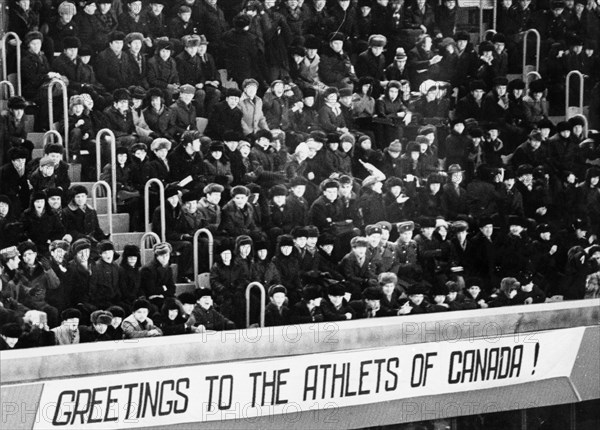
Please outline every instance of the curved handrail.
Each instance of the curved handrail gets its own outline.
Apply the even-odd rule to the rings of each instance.
[[[213,264],[213,249],[214,239],[211,231],[205,228],[201,228],[196,231],[193,238],[194,277],[194,282],[197,288],[201,288],[198,284],[199,266],[198,262],[199,252],[198,247],[199,249],[198,239],[201,234],[205,234],[208,239],[209,261],[209,271]]]
[[[4,34],[1,40],[2,58],[2,80],[8,80],[7,67],[7,62],[6,41],[11,37],[15,39],[16,43],[16,51],[17,73],[17,95],[22,95],[22,89],[21,66],[21,46],[22,42],[20,38],[17,33],[13,32],[8,32]]]
[[[107,128],[105,128],[98,131],[96,135],[96,158],[97,180],[100,180],[102,168],[101,165],[101,137],[106,134],[111,138],[110,145],[110,154],[111,176],[111,184],[114,191],[112,200],[113,210],[117,213],[117,192],[116,157],[116,139],[113,131]]]
[[[522,70],[523,80],[526,81],[526,69],[527,47],[527,42],[529,34],[532,33],[536,36],[536,49],[535,72],[539,71],[540,54],[541,42],[541,37],[539,32],[535,29],[530,29],[523,32],[523,47],[522,66]]]
[[[68,117],[69,116],[68,109],[68,98],[67,87],[65,83],[60,79],[53,78],[50,82],[47,89],[48,103],[49,130],[53,130],[54,119],[53,118],[53,99],[52,95],[53,87],[57,84],[61,89],[63,100],[63,110],[64,132],[64,139],[65,155],[67,160],[69,160],[68,139],[69,134]]]
[[[162,242],[166,242],[166,219],[165,208],[164,185],[160,180],[156,178],[151,178],[146,182],[144,190],[144,216],[145,232],[151,232],[151,226],[149,210],[149,195],[150,185],[154,183],[158,185],[160,197],[161,223],[161,236]]]
[[[260,303],[261,308],[260,315],[260,327],[265,327],[265,306],[266,294],[264,286],[259,282],[255,281],[248,284],[248,285],[245,291],[246,305],[246,327],[250,327],[250,292],[254,287],[258,287],[261,296]]]
[[[1,82],[0,80],[0,90],[4,84],[5,85],[8,87],[8,94],[9,98],[14,96],[15,92],[14,86],[10,81],[6,80],[2,80]]]
[[[527,73],[524,80],[526,88],[524,89],[527,91],[528,91],[530,82],[530,77],[533,76],[537,79],[542,79],[541,74],[536,71],[531,71]]]
[[[580,81],[579,102],[579,106],[580,112],[583,112],[584,100],[584,75],[580,71],[576,70],[572,70],[566,75],[565,80],[565,119],[569,119],[569,109],[570,87],[570,80],[572,75],[576,75]]]
[[[495,29],[489,29],[487,30],[481,34],[480,40],[482,41],[486,40],[487,35],[490,34],[494,35],[497,33]],[[483,2],[483,0],[480,1]],[[480,27],[481,29],[481,26]]]
[[[100,180],[94,183],[91,190],[94,208],[96,209],[97,205],[97,198],[96,193],[98,188],[101,186],[105,188],[107,193],[108,200],[110,201],[111,197],[111,190],[109,184],[105,181]],[[112,209],[111,205],[109,203],[107,206],[107,212],[109,227],[109,233],[112,237],[113,232]]]
[[[58,144],[63,145],[63,138],[61,134],[56,130],[48,130],[48,131],[44,133],[42,140],[43,148],[46,145],[49,137],[57,137],[58,141]]]
[[[146,264],[146,258],[145,254],[146,246],[146,239],[150,237],[154,239],[156,243],[160,243],[160,238],[156,233],[152,232],[145,232],[142,236],[140,240],[140,257],[142,266]]]

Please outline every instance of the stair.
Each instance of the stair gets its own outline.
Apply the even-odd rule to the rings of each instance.
[[[175,295],[178,296],[184,292],[188,292],[192,293],[196,290],[196,285],[193,283],[177,283],[176,286],[176,290]]]
[[[127,232],[123,233],[113,233],[111,240],[114,245],[116,250],[122,250],[126,244],[134,244],[137,246],[139,246],[142,237],[144,233],[142,232]],[[150,259],[152,254],[149,255]],[[146,258],[148,259],[148,254]]]
[[[43,149],[43,141],[44,133],[36,132],[29,132],[27,135],[27,139],[31,141],[34,145],[35,150],[36,149]]]
[[[112,215],[113,233],[129,233],[129,213],[118,213]],[[108,215],[106,214],[102,214],[98,216],[99,224],[103,231],[108,232],[109,228]]]

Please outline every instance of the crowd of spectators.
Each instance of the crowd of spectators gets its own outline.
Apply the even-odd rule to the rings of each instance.
[[[266,325],[277,325],[394,316],[599,297],[600,274],[600,149],[597,131],[600,95],[597,48],[600,14],[595,0],[499,1],[497,31],[475,45],[474,35],[460,29],[458,1],[346,0],[229,1],[223,8],[216,0],[85,0],[81,1],[21,0],[9,4],[9,29],[21,37],[22,96],[10,97],[0,122],[0,349],[167,335],[246,327],[246,285],[256,280],[267,288]],[[154,245],[151,260],[144,265],[136,243],[116,250],[109,233],[101,228],[85,184],[71,184],[70,165],[80,164],[82,181],[108,180],[116,169],[118,211],[130,214],[130,232],[143,231],[144,186],[150,178],[164,183],[149,189],[152,230],[167,240]],[[57,78],[68,85],[68,106],[62,106],[60,93],[52,92],[54,110],[69,109],[68,121],[55,124],[69,139],[69,158],[61,144],[46,142],[43,157],[33,157],[34,144],[27,138],[26,116],[33,115],[37,132],[49,129],[48,85]],[[589,124],[583,116],[552,122],[564,110],[565,75],[573,69],[583,72]],[[534,27],[541,33],[540,78],[527,83],[507,75],[521,72],[522,32]],[[209,286],[178,294],[176,283],[193,283],[194,263],[210,274]],[[195,232],[204,227],[214,235],[214,263],[210,268],[208,240],[200,238],[194,254]],[[260,296],[250,295],[251,324],[258,322]],[[113,131],[115,139],[105,134],[96,153],[96,133],[105,127]],[[107,163],[114,142],[117,165]],[[572,84],[573,96],[577,100],[579,83]],[[98,156],[104,171],[95,172]],[[10,45],[8,59],[17,57]]]

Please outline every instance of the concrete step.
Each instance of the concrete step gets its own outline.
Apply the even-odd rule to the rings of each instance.
[[[30,114],[26,115],[28,114],[24,115],[24,123],[25,131],[29,133],[33,132],[34,128],[35,120],[35,116]]]
[[[81,181],[81,172],[82,168],[81,164],[75,163],[70,163],[69,166],[69,171],[68,173],[70,178],[73,183],[73,181],[77,182]]]
[[[108,206],[109,202],[107,197],[98,197],[96,200],[96,204],[95,209],[99,215],[108,213]]]
[[[34,148],[39,149],[43,149],[43,141],[44,133],[36,132],[28,132],[27,136],[27,140],[31,141],[34,145]]]
[[[118,213],[112,215],[113,229],[113,233],[125,233],[129,232],[129,213]],[[99,225],[106,234],[109,230],[109,224],[108,215],[104,214],[98,216]]]
[[[184,292],[188,292],[192,293],[196,290],[196,285],[193,283],[177,283],[176,286],[176,291],[175,295],[178,296]]]
[[[44,150],[41,148],[34,148],[32,152],[32,157],[33,159],[38,158],[42,158],[44,155]]]
[[[124,246],[129,244],[133,244],[139,247],[140,242],[142,237],[144,233],[142,232],[128,232],[126,233],[114,233],[111,238],[111,240],[115,246],[115,250],[123,250]]]

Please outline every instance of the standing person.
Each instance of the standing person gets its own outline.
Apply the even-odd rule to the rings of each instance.
[[[165,299],[170,297],[174,297],[175,291],[175,286],[172,269],[170,265],[170,259],[173,249],[168,242],[157,243],[153,248],[154,258],[141,269],[141,288],[148,300],[159,310],[161,309]],[[135,314],[136,306],[135,301],[132,308]]]
[[[245,79],[250,78],[254,78],[261,82],[265,82],[259,70],[259,54],[256,37],[249,32],[251,22],[251,18],[246,14],[242,13],[234,17],[233,22],[234,28],[225,32],[222,37],[222,41],[224,48],[224,58],[229,78],[236,82],[240,87]]]
[[[132,65],[129,56],[123,50],[125,36],[124,32],[116,31],[111,33],[108,39],[108,47],[101,46],[102,51],[98,55],[96,62],[96,71],[99,82],[103,84],[107,91],[112,92],[117,89],[122,88],[126,88],[136,83],[132,81]]]

